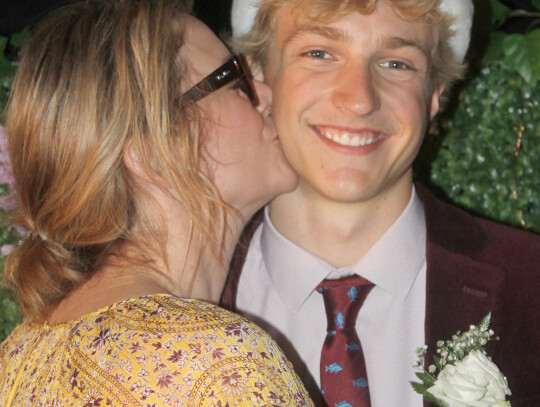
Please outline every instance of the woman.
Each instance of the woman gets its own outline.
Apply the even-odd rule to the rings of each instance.
[[[0,347],[0,406],[68,405],[88,406],[291,405],[312,404],[283,354],[265,333],[245,320],[215,306],[225,278],[228,261],[245,220],[273,196],[295,188],[296,178],[283,157],[274,128],[266,115],[270,100],[269,88],[256,82],[259,106],[239,56],[232,57],[225,46],[177,0],[95,0],[67,5],[38,26],[22,57],[15,82],[6,124],[20,210],[20,221],[31,233],[9,257],[4,270],[5,281],[18,295],[21,308],[27,319]]]

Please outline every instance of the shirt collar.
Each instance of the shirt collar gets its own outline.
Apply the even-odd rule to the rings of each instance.
[[[369,280],[392,296],[401,301],[405,300],[418,274],[425,263],[426,231],[424,211],[423,206],[413,186],[410,202],[398,219],[358,262],[351,266],[338,269],[288,240],[275,229],[270,219],[268,206],[265,208],[261,242],[262,257],[271,281],[282,300],[292,312],[296,313],[324,278],[338,278],[346,275],[357,274]]]

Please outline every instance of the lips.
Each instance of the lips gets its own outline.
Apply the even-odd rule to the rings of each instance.
[[[371,145],[378,142],[384,138],[384,134],[375,130],[367,129],[358,130],[324,126],[311,126],[318,134],[335,143],[343,146],[352,147],[363,147]]]

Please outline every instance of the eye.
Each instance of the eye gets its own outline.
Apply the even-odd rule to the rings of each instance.
[[[405,70],[412,69],[411,66],[407,65],[407,64],[400,61],[394,60],[389,60],[391,61],[387,61],[380,64],[381,67],[386,68],[398,70]]]
[[[317,50],[311,50],[302,54],[304,56],[310,57],[316,59],[331,59],[332,55],[325,51],[316,49]]]
[[[240,79],[235,80],[233,83],[230,88],[233,90],[236,90],[240,96],[245,98],[248,99],[249,97],[246,91],[245,86],[245,85],[242,79],[238,78]]]

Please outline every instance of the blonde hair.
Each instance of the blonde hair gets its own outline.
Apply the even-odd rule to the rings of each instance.
[[[201,138],[200,113],[195,105],[182,97],[181,86],[186,67],[179,59],[185,17],[192,7],[187,0],[92,0],[76,2],[53,12],[35,30],[22,55],[8,108],[6,127],[19,204],[18,221],[31,232],[9,256],[4,267],[4,281],[18,296],[20,307],[26,317],[33,320],[43,319],[68,293],[91,277],[111,255],[120,255],[129,244],[142,248],[140,232],[144,232],[147,239],[164,238],[155,227],[143,218],[136,198],[136,186],[122,160],[128,140],[146,173],[157,174],[170,184],[175,195],[191,216],[194,225],[218,256],[224,234],[228,207],[222,202],[213,181],[200,170],[207,167],[201,154],[204,147]]]
[[[286,6],[291,6],[295,15],[303,15],[312,20],[324,23],[336,21],[350,13],[357,12],[367,15],[374,12],[379,1],[384,1],[392,7],[402,18],[412,20],[420,20],[434,27],[434,34],[437,40],[434,48],[431,53],[431,69],[430,73],[431,89],[435,89],[442,85],[448,87],[452,82],[462,78],[465,68],[463,64],[456,63],[448,41],[452,34],[450,27],[452,22],[449,16],[438,10],[439,0],[295,0],[264,0],[260,6],[252,29],[245,35],[233,40],[234,47],[240,51],[253,56],[254,61],[263,67],[267,64],[269,50],[277,27],[279,11]]]

